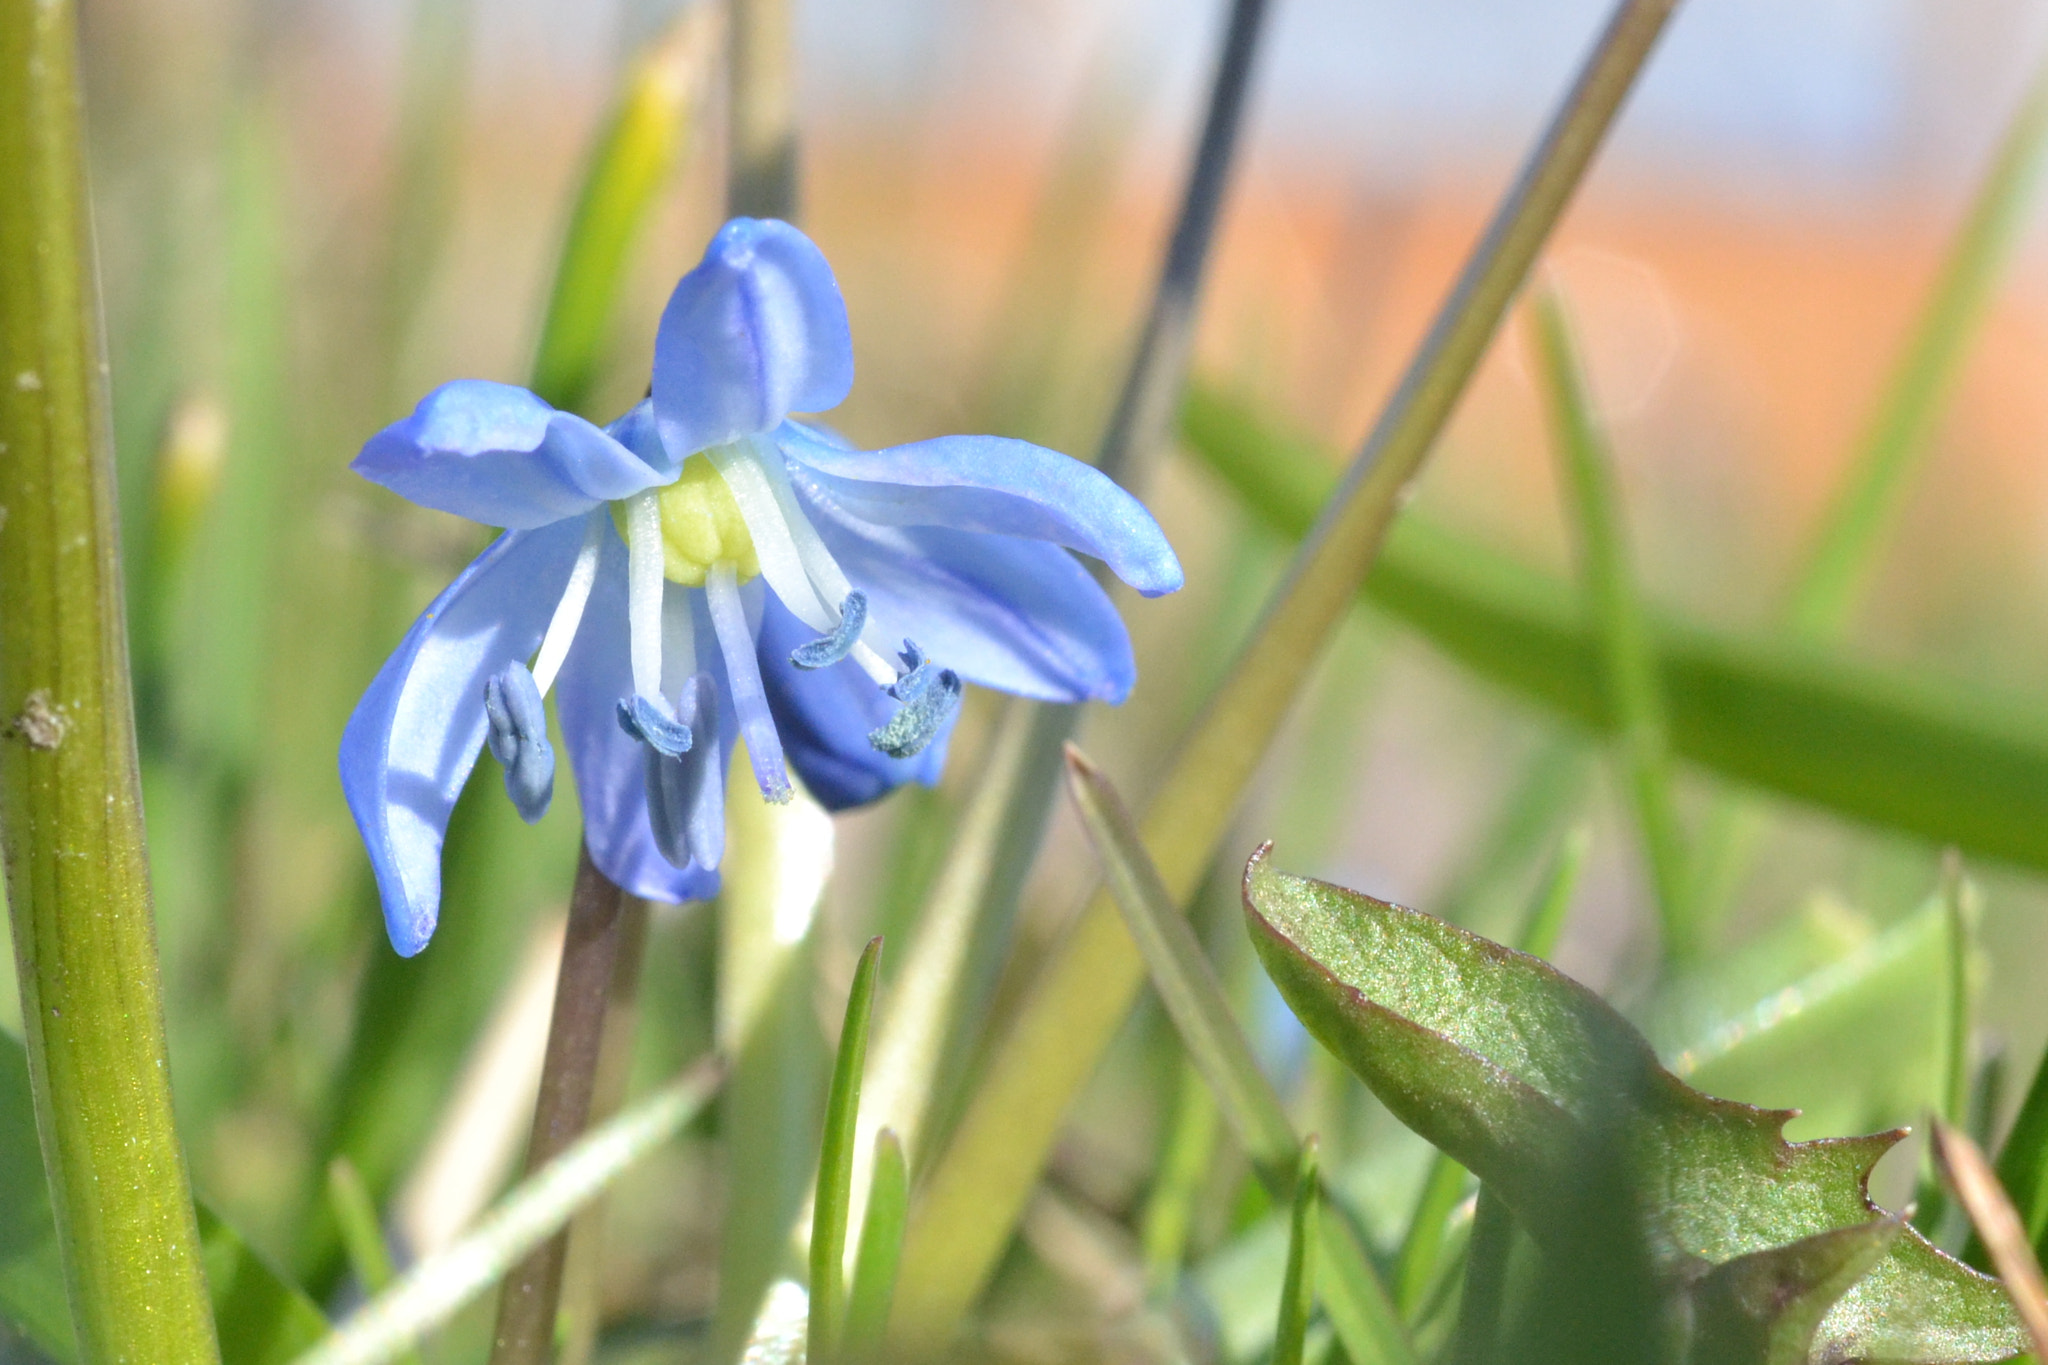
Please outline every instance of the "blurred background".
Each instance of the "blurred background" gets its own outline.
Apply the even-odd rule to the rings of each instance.
[[[332,1259],[305,1230],[327,1154],[351,1151],[413,1251],[458,1229],[516,1160],[578,823],[567,791],[538,831],[465,807],[477,854],[452,872],[442,935],[415,964],[392,959],[332,765],[342,721],[412,617],[481,544],[478,528],[403,504],[346,472],[360,442],[449,377],[526,381],[580,167],[630,62],[677,22],[675,4],[581,0],[93,0],[84,7],[94,185],[110,346],[146,793],[178,1098],[199,1190],[282,1264]],[[1611,428],[1645,593],[1662,609],[1736,633],[1768,630],[2048,39],[2048,7],[2031,0],[1695,0],[1682,13],[1546,262],[1578,320],[1594,397]],[[1140,0],[810,0],[800,7],[803,220],[837,269],[851,312],[860,373],[837,423],[863,445],[988,430],[1092,454],[1129,354],[1191,147],[1223,8]],[[1608,8],[1599,0],[1278,0],[1203,307],[1197,374],[1338,458],[1355,447]],[[1594,864],[1556,960],[1624,1005],[1644,1005],[1656,924],[1625,798],[1595,739],[1466,671],[1391,617],[1360,611],[1265,769],[1233,853],[1273,837],[1282,864],[1508,934],[1559,830],[1590,819]],[[1844,645],[1851,654],[2039,718],[2048,705],[2048,239],[2029,226],[1977,335]],[[1091,1091],[992,1310],[1001,1355],[1061,1359],[1120,1310],[1091,1256],[1123,1265],[1177,1083],[1169,1035],[1148,1005]],[[1723,973],[1699,999],[1746,1002],[1878,940],[1934,887],[1939,849],[1754,793],[1756,837],[1723,894]],[[1135,797],[1226,661],[1287,553],[1198,462],[1165,453],[1145,490],[1190,570],[1179,597],[1127,605],[1143,679],[1125,711],[1092,715],[1083,739]],[[1506,328],[1431,464],[1415,510],[1562,579],[1574,564],[1521,317]],[[1921,963],[1876,1014],[1848,1012],[1719,1084],[1725,1094],[1811,1111],[1801,1136],[1917,1121],[1932,1074],[1935,964]],[[708,1310],[723,1189],[716,1146],[703,1134],[640,1171],[615,1210],[603,1301],[652,1340]],[[835,1018],[858,944],[912,916],[990,710],[973,702],[945,786],[843,818],[818,956],[820,1011]],[[722,218],[721,94],[708,82],[652,229],[639,241],[587,414],[609,419],[641,394],[660,305]],[[1425,1153],[1309,1047],[1249,966],[1240,934],[1216,939],[1300,1104],[1333,1107],[1367,1215],[1405,1216]],[[2003,1049],[2023,1085],[2048,1034],[2040,876],[1973,863],[1983,894],[1985,1056]],[[711,1021],[713,918],[700,907],[656,915],[636,1076],[663,1076],[704,1047]],[[992,986],[995,1015],[1095,874],[1084,840],[1058,816],[1023,898],[1014,957]],[[1682,814],[1697,823],[1729,788],[1682,768]],[[1242,1220],[1219,1195],[1193,1246],[1221,1249]]]

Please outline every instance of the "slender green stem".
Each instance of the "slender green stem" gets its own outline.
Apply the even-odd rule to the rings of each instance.
[[[1860,600],[1876,564],[1878,552],[1892,524],[2021,230],[2041,175],[2048,138],[2048,63],[2043,63],[2015,113],[1868,432],[1825,515],[1806,565],[1788,604],[1787,617],[1796,632],[1823,639],[1838,636]]]
[[[579,853],[532,1131],[525,1159],[525,1172],[532,1176],[565,1150],[583,1133],[588,1121],[613,974],[619,953],[625,894],[597,869],[586,846]],[[510,1271],[501,1287],[491,1365],[544,1365],[551,1358],[568,1238],[566,1228],[550,1237]]]
[[[821,1145],[809,1251],[810,1274],[806,1360],[826,1365],[840,1357],[846,1308],[844,1274],[856,1126],[882,942],[880,936],[870,940],[857,965],[847,1005],[828,1098]]]
[[[846,1354],[856,1361],[869,1359],[880,1346],[895,1288],[908,1205],[908,1171],[903,1149],[890,1128],[878,1132],[864,1221],[861,1228],[845,1329]]]
[[[87,1362],[210,1363],[218,1359],[185,1161],[174,1126],[136,757],[107,394],[85,169],[75,10],[68,0],[0,5],[0,289],[0,671],[0,831],[37,1126],[81,1356]]]
[[[1145,819],[1146,841],[1177,901],[1191,892],[1321,647],[1367,577],[1409,486],[1471,377],[1530,266],[1580,180],[1674,7],[1675,0],[1629,0],[1619,7],[1572,91],[1485,235],[1402,383],[1227,679],[1186,736]],[[1061,941],[999,1045],[952,1142],[927,1179],[911,1225],[892,1332],[910,1349],[929,1349],[949,1338],[1005,1246],[1069,1107],[1122,1020],[1142,981],[1143,966],[1113,904],[1098,895]]]
[[[1320,1187],[1317,1169],[1317,1138],[1311,1134],[1302,1144],[1294,1187],[1287,1258],[1279,1307],[1271,1365],[1302,1365],[1306,1337],[1315,1297],[1316,1244]]]
[[[1547,289],[1534,302],[1535,338],[1568,510],[1574,524],[1585,585],[1600,634],[1605,692],[1618,724],[1622,754],[1661,918],[1666,956],[1677,963],[1693,960],[1701,949],[1701,927],[1690,913],[1681,837],[1672,798],[1671,763],[1665,705],[1654,647],[1635,579],[1621,499],[1608,442],[1594,412],[1563,300]]]
[[[1451,1365],[1487,1365],[1498,1358],[1497,1347],[1513,1228],[1506,1204],[1481,1185],[1467,1254],[1465,1284],[1460,1303],[1456,1329],[1448,1359]]]
[[[1216,1151],[1220,1128],[1218,1103],[1199,1068],[1184,1056],[1176,1074],[1173,1111],[1141,1218],[1141,1241],[1149,1288],[1157,1298],[1170,1296],[1185,1260],[1198,1199]]]

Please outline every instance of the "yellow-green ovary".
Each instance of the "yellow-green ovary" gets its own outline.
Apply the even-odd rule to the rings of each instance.
[[[719,562],[731,562],[741,583],[757,575],[761,569],[754,542],[730,487],[706,455],[699,453],[685,460],[676,481],[658,490],[666,578],[688,586],[702,586],[709,568]]]

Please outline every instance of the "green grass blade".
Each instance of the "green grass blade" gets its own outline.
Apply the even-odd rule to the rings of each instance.
[[[1272,1365],[1302,1365],[1306,1336],[1314,1305],[1315,1289],[1315,1242],[1318,1219],[1319,1191],[1316,1138],[1312,1135],[1303,1142],[1294,1183],[1287,1262],[1279,1308]]]
[[[1140,1223],[1140,1242],[1150,1290],[1156,1296],[1169,1296],[1180,1275],[1186,1256],[1196,1212],[1217,1148],[1220,1115],[1214,1095],[1198,1068],[1183,1055],[1176,1070],[1173,1110],[1159,1158],[1155,1164]]]
[[[324,1314],[300,1289],[279,1273],[233,1228],[202,1203],[198,1207],[198,1224],[223,1365],[285,1365],[321,1340],[331,1328]]]
[[[1996,1171],[2000,1181],[2010,1195],[2037,1255],[2048,1254],[2048,1049],[2044,1055],[1997,1157]],[[1989,1269],[1989,1261],[1980,1240],[1973,1235],[1965,1252],[1965,1261],[1980,1269]]]
[[[845,1326],[845,1354],[856,1361],[870,1357],[880,1345],[895,1291],[908,1205],[908,1170],[902,1145],[891,1129],[883,1128],[877,1135],[865,1216],[861,1226]]]
[[[88,1361],[215,1362],[218,1357],[187,1170],[173,1117],[130,688],[107,386],[86,168],[76,8],[58,0],[0,7],[0,288],[0,446],[0,506],[9,509],[0,555],[0,830],[36,1120],[80,1355]]]
[[[1800,633],[1825,638],[1839,634],[1857,604],[1997,284],[2021,232],[2042,173],[2044,145],[2048,145],[2048,64],[2041,66],[2009,126],[1865,440],[1826,515],[1789,607],[1789,620]]]
[[[1534,332],[1541,384],[1550,411],[1565,503],[1571,515],[1585,587],[1600,638],[1604,691],[1618,727],[1623,761],[1659,910],[1665,954],[1678,962],[1692,959],[1700,949],[1700,928],[1688,911],[1681,839],[1673,803],[1666,712],[1656,658],[1635,579],[1622,504],[1609,443],[1593,408],[1565,303],[1554,290],[1544,290],[1534,302]]]
[[[1620,5],[1559,112],[1471,258],[1393,399],[1226,679],[1186,736],[1145,819],[1146,841],[1170,892],[1191,893],[1324,642],[1373,568],[1406,491],[1479,363],[1539,249],[1583,176],[1674,6],[1674,0],[1628,0]],[[1069,1107],[1116,1031],[1142,982],[1142,963],[1112,904],[1098,896],[1074,924],[1033,983],[940,1162],[932,1169],[910,1227],[892,1333],[907,1350],[929,1350],[949,1339],[1005,1246]]]
[[[1669,616],[1651,615],[1676,754],[1727,776],[1870,823],[1979,854],[2048,871],[2048,727],[2038,710],[2013,699],[1923,679],[1787,640],[1733,637]],[[1615,723],[1600,695],[1598,641],[1574,590],[1558,579],[1409,513],[1367,586],[1368,599],[1414,627],[1471,671],[1579,724],[1610,731]],[[1182,412],[1185,443],[1265,522],[1283,534],[1301,535],[1333,478],[1315,447],[1275,431],[1238,403],[1211,390],[1196,389]]]
[[[1143,958],[1152,982],[1190,1055],[1217,1096],[1221,1109],[1252,1162],[1263,1167],[1285,1167],[1294,1161],[1299,1144],[1283,1104],[1242,1031],[1192,926],[1180,911],[1146,852],[1138,830],[1111,783],[1076,747],[1067,746],[1067,790],[1104,868],[1106,884]]]
[[[1394,1279],[1398,1305],[1405,1319],[1412,1323],[1427,1305],[1427,1297],[1439,1267],[1448,1222],[1465,1190],[1466,1172],[1458,1163],[1439,1153],[1433,1160],[1395,1262]],[[1547,958],[1554,952],[1576,894],[1591,844],[1591,829],[1582,823],[1572,828],[1562,841],[1550,869],[1530,905],[1515,946],[1531,955]]]
[[[810,1278],[807,1359],[825,1365],[839,1356],[845,1311],[844,1264],[851,1193],[856,1126],[882,941],[878,936],[870,941],[858,962],[851,987],[828,1096],[816,1184],[809,1253]]]
[[[608,328],[633,245],[648,221],[660,192],[688,145],[692,109],[709,77],[719,45],[720,13],[716,6],[693,5],[629,68],[616,105],[590,153],[557,266],[532,372],[532,390],[556,407],[582,412],[598,375]]]
[[[398,1360],[422,1338],[486,1290],[522,1258],[561,1229],[578,1210],[644,1156],[685,1129],[722,1082],[723,1065],[711,1059],[585,1135],[553,1161],[504,1196],[470,1233],[433,1257],[414,1266],[322,1343],[298,1357],[294,1365],[379,1365]]]
[[[1482,1185],[1477,1200],[1470,1243],[1467,1251],[1465,1284],[1460,1300],[1454,1339],[1447,1358],[1449,1365],[1485,1365],[1496,1358],[1513,1230],[1512,1219],[1505,1204]]]
[[[360,1174],[346,1157],[337,1157],[328,1166],[328,1197],[351,1264],[366,1293],[373,1295],[382,1291],[395,1276],[394,1265],[384,1238],[374,1202]]]
[[[1292,1198],[1301,1147],[1276,1089],[1261,1069],[1190,924],[1173,903],[1114,787],[1078,750],[1068,746],[1068,790],[1105,868],[1108,885],[1188,1054],[1214,1092],[1222,1112],[1275,1202]],[[1324,1293],[1332,1324],[1356,1365],[1391,1365],[1415,1359],[1385,1287],[1344,1220],[1332,1218],[1316,1235],[1328,1268]]]

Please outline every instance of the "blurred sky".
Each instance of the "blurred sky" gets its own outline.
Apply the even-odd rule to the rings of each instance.
[[[1754,196],[1894,194],[1901,189],[1960,186],[2008,108],[2048,29],[2048,5],[2028,0],[1687,0],[1630,113],[1613,153],[1615,175],[1702,180]],[[1324,163],[1335,157],[1384,176],[1515,157],[1609,10],[1608,0],[1274,0],[1276,27],[1261,78],[1255,134],[1265,154]],[[1176,0],[802,0],[804,91],[814,116],[922,119],[943,110],[950,124],[1030,133],[1055,128],[1091,72],[1106,63],[1154,114],[1163,148],[1180,146],[1223,7]],[[484,91],[506,82],[596,86],[622,50],[673,12],[673,0],[480,0],[477,69]],[[408,0],[315,0],[373,45],[395,54]]]

